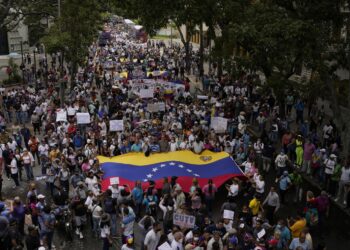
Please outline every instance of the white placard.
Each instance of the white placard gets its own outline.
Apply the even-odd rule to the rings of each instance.
[[[110,179],[110,185],[119,184],[119,177],[113,177],[111,178]]]
[[[143,98],[152,98],[154,97],[154,93],[153,89],[140,89],[140,97]]]
[[[68,112],[68,116],[74,116],[76,112],[75,108],[70,107],[69,106],[67,110]]]
[[[158,250],[172,250],[172,249],[168,242],[164,242],[163,244],[158,247]]]
[[[211,125],[210,127],[214,129],[217,132],[225,132],[227,130],[227,126],[228,120],[226,118],[218,117],[212,117],[211,120]]]
[[[228,219],[233,220],[234,218],[234,211],[228,210],[224,210],[223,214],[223,218],[226,219]]]
[[[193,216],[183,214],[175,213],[174,212],[173,219],[173,224],[176,225],[180,226],[182,228],[194,228],[195,224],[195,217]]]
[[[150,113],[157,112],[158,112],[158,106],[157,105],[153,103],[149,103],[147,106],[147,111],[152,112]]]
[[[161,102],[157,103],[149,103],[147,106],[147,110],[150,112],[158,112],[163,111],[164,113],[165,109],[165,103]]]
[[[61,110],[57,112],[56,113],[56,122],[62,121],[65,122],[67,121],[67,112],[65,110]]]
[[[124,124],[123,120],[110,120],[110,131],[123,131],[124,129]]]
[[[159,104],[158,102],[158,107],[159,111],[164,112],[165,112],[165,103],[164,102],[160,102]]]
[[[263,228],[260,232],[259,231],[257,235],[259,239],[263,237],[266,233],[265,229]]]
[[[208,96],[202,95],[197,95],[197,99],[203,100],[207,100],[208,98]]]
[[[76,114],[77,120],[77,124],[89,124],[91,122],[90,119],[90,114],[88,113],[78,113]]]

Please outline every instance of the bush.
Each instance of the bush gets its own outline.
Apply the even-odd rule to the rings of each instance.
[[[5,79],[2,81],[3,85],[7,85],[18,84],[22,83],[22,79],[20,75],[15,75],[11,76],[9,79]]]

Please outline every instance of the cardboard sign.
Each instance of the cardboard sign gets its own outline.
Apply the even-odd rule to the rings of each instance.
[[[110,120],[110,131],[123,131],[124,129],[124,124],[123,120]]]
[[[110,185],[120,184],[119,183],[119,177],[114,177],[110,178]]]
[[[175,213],[174,212],[173,219],[173,224],[176,225],[180,226],[182,228],[194,228],[195,224],[195,217],[193,216],[183,214]]]
[[[228,120],[226,118],[218,117],[212,117],[211,120],[211,125],[210,127],[214,129],[217,132],[225,132],[227,130],[227,126]]]
[[[91,120],[90,122],[90,114],[88,113],[78,113],[76,114],[77,118],[77,124],[90,124]]]
[[[259,239],[263,237],[266,233],[265,229],[263,228],[257,235]]]
[[[164,242],[163,244],[158,247],[158,250],[172,250],[172,249],[168,242]]]
[[[153,89],[140,89],[140,97],[143,98],[152,98],[154,97],[154,93]]]
[[[56,122],[60,122],[61,121],[66,122],[67,120],[67,112],[65,110],[61,110],[57,112],[56,113]]]
[[[234,218],[234,211],[228,210],[224,210],[223,214],[223,218],[226,219],[228,219],[233,220]]]

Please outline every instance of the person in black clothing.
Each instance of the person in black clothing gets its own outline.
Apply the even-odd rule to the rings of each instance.
[[[71,208],[72,208],[74,212],[74,216],[76,227],[76,234],[79,235],[80,239],[83,239],[83,230],[87,220],[86,216],[87,214],[87,209],[83,201],[81,200],[75,200],[72,205]]]
[[[26,243],[27,250],[37,250],[40,246],[40,240],[39,236],[38,229],[37,227],[33,225],[29,225],[28,228],[28,234],[25,239],[25,243]]]
[[[53,200],[55,205],[60,206],[65,206],[68,199],[68,197],[67,193],[62,191],[61,187],[57,186],[56,187],[56,192],[54,194]]]
[[[5,169],[6,175],[8,179],[9,180],[10,180],[11,174],[11,172],[9,166],[10,165],[12,160],[12,156],[13,152],[12,151],[6,143],[5,145],[5,150],[3,152],[3,156]]]
[[[21,236],[17,226],[17,221],[13,218],[11,218],[10,221],[9,233],[10,241],[10,248],[8,249],[23,249],[23,244],[21,240]]]

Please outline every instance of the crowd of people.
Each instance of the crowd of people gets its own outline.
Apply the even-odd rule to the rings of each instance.
[[[215,78],[215,69],[202,77],[202,93],[192,90],[190,78],[186,71],[185,51],[180,45],[151,40],[145,44],[136,41],[128,31],[126,24],[114,20],[106,25],[111,34],[108,43],[103,46],[97,43],[91,45],[85,67],[75,75],[70,75],[70,69],[60,70],[54,61],[44,75],[35,75],[36,87],[16,88],[6,90],[2,97],[3,103],[0,118],[1,131],[12,131],[1,147],[1,167],[0,188],[6,179],[13,180],[13,192],[20,192],[23,187],[29,187],[25,199],[2,193],[9,201],[0,202],[0,249],[53,249],[53,237],[57,234],[64,238],[72,231],[76,240],[92,235],[101,240],[103,250],[111,249],[114,239],[122,238],[122,250],[142,249],[149,250],[165,249],[182,250],[281,249],[302,250],[325,249],[325,245],[313,246],[313,233],[323,234],[330,204],[329,195],[346,204],[350,180],[349,160],[339,158],[341,142],[333,122],[325,117],[323,109],[314,104],[309,107],[309,114],[304,114],[305,104],[300,96],[291,91],[286,94],[286,117],[281,117],[279,104],[271,91],[264,91],[257,75],[242,74],[238,79],[232,79],[227,75]],[[133,187],[114,184],[102,191],[100,183],[104,175],[97,159],[98,155],[111,157],[132,152],[141,152],[146,155],[169,152],[189,149],[199,155],[206,149],[215,152],[228,152],[245,173],[245,179],[232,179],[220,190],[211,179],[206,186],[198,186],[198,180],[194,179],[190,190],[184,190],[176,181],[176,177],[165,177],[162,189],[158,191],[150,180],[146,188],[139,180]],[[303,174],[313,176],[325,189],[318,196],[304,189]],[[174,224],[173,213],[195,216],[195,228],[183,228]],[[303,204],[303,209],[288,216],[280,216],[280,207],[294,203]],[[218,131],[210,125],[213,117],[227,118],[227,129]],[[64,104],[56,83],[61,77],[69,82]],[[198,52],[191,50],[191,71],[197,75],[199,66]],[[123,120],[123,131],[111,131],[109,120]],[[90,113],[90,123],[77,123],[77,113]],[[218,190],[226,195],[225,202],[219,205],[215,201],[220,200]],[[45,182],[48,192],[39,191],[38,182]],[[234,215],[231,219],[224,216],[224,211],[233,211]],[[58,119],[58,112],[66,111],[66,119]],[[274,183],[265,183],[269,176],[274,176]],[[39,80],[46,77],[49,85],[39,88],[45,81]],[[40,174],[35,176],[33,170],[40,167]],[[143,92],[151,92],[151,96],[144,97]]]

